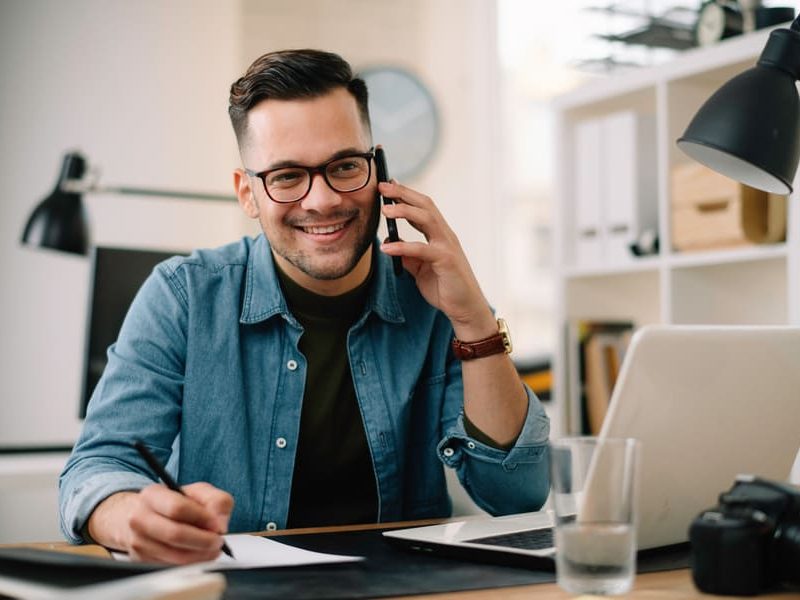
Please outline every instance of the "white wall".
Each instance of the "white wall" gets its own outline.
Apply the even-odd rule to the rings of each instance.
[[[86,258],[23,248],[18,243],[29,212],[53,187],[64,151],[79,147],[103,172],[102,183],[230,193],[230,170],[239,162],[226,112],[228,87],[240,71],[238,4],[201,0],[70,0],[0,1],[0,316],[0,447],[71,445],[77,434],[89,265]],[[95,242],[136,247],[186,248],[199,245],[216,245],[234,239],[251,229],[236,205],[97,196],[86,198]],[[56,538],[55,480],[64,456],[26,457],[0,454],[0,542]]]
[[[238,12],[211,0],[174,1],[36,0],[0,3],[0,194],[0,267],[3,279],[0,303],[0,446],[71,444],[78,429],[76,415],[81,384],[82,356],[89,264],[85,258],[20,247],[19,238],[30,211],[54,186],[64,151],[79,147],[103,172],[102,182],[137,186],[230,192],[230,172],[237,155],[226,112],[228,87],[238,71]],[[211,206],[177,201],[143,200],[108,196],[86,198],[95,243],[176,248],[222,242],[239,236],[246,225],[235,204]]]

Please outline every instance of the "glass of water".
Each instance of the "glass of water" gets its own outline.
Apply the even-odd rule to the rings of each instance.
[[[640,443],[633,439],[585,437],[575,437],[551,441],[550,449],[550,468],[555,527],[557,583],[567,591],[576,594],[623,594],[631,590],[636,568],[636,528],[640,449]]]

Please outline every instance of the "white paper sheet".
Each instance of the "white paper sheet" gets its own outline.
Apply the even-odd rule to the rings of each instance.
[[[231,534],[224,537],[235,558],[234,560],[222,553],[216,560],[196,565],[206,571],[219,571],[243,569],[294,566],[315,564],[336,563],[363,560],[363,557],[328,554],[320,553],[298,548],[266,538],[244,534]],[[113,552],[114,558],[120,560],[129,560],[128,554]]]

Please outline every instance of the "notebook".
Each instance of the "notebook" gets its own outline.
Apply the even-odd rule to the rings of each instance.
[[[690,522],[703,510],[716,504],[719,493],[731,487],[737,474],[746,473],[783,481],[788,479],[800,447],[800,328],[741,326],[645,326],[633,336],[619,375],[600,436],[637,438],[643,444],[639,495],[638,548],[643,550],[687,542]],[[478,559],[496,559],[499,552],[507,562],[546,566],[554,557],[551,514],[546,509],[535,513],[497,517],[483,516],[432,526],[383,532],[389,541],[416,549]]]

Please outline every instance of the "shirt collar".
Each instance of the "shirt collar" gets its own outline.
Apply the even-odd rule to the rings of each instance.
[[[261,233],[254,242],[248,257],[240,323],[245,324],[252,324],[264,321],[275,315],[284,315],[293,319],[281,289],[274,265],[270,246],[265,236]],[[405,321],[398,297],[397,279],[392,270],[391,258],[377,250],[378,242],[376,238],[373,248],[374,271],[372,288],[367,303],[367,310],[375,312],[377,316],[388,322],[401,323]],[[407,273],[402,277],[410,277]]]

